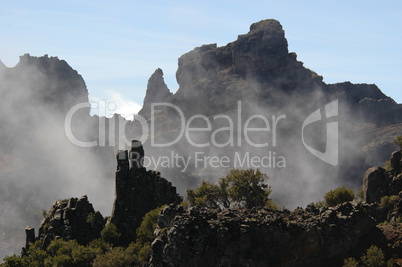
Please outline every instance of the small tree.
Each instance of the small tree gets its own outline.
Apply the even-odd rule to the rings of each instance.
[[[277,209],[277,205],[268,197],[271,192],[271,187],[267,184],[268,176],[258,170],[249,169],[245,170],[234,169],[230,171],[226,177],[221,178],[217,184],[213,184],[208,182],[203,181],[199,187],[193,190],[191,189],[187,190],[187,196],[188,200],[192,205],[196,205],[208,208],[228,208],[232,205],[239,207],[251,208],[256,207],[267,207]]]
[[[383,251],[379,248],[373,245],[368,250],[367,248],[366,254],[361,257],[361,262],[362,262],[364,266],[373,267],[381,267],[386,266],[385,259]]]
[[[119,241],[121,235],[118,230],[116,226],[112,223],[108,223],[105,227],[101,232],[101,239],[106,242],[115,245],[117,245]]]
[[[351,201],[355,199],[355,195],[353,191],[353,190],[345,188],[346,187],[342,186],[334,190],[329,191],[324,197],[325,203],[327,206],[332,207],[342,203]]]
[[[398,135],[393,141],[393,142],[397,147],[398,145],[399,150],[402,150],[402,136],[400,135]]]
[[[249,209],[255,207],[262,207],[266,205],[268,200],[269,195],[271,192],[271,187],[268,185],[266,183],[269,178],[267,175],[259,171],[258,168],[255,172],[253,169],[244,170],[240,170],[236,169],[231,171],[226,177],[222,179],[222,183],[226,184],[228,189],[228,194],[232,200],[238,206],[243,206]]]
[[[229,208],[230,204],[228,197],[227,190],[226,192],[227,185],[224,181],[220,180],[219,184],[214,184],[204,181],[203,180],[201,184],[198,188],[194,189],[187,189],[187,195],[188,201],[193,205],[209,208],[215,209],[220,207]]]

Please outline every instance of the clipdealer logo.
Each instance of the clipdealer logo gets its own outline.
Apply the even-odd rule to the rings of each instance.
[[[338,139],[339,141],[338,132],[338,122],[326,122],[326,147],[325,152],[319,151],[306,144],[304,136],[304,130],[306,126],[323,119],[327,119],[338,116],[338,100],[336,100],[326,105],[325,106],[325,118],[321,118],[321,110],[319,109],[316,110],[307,117],[304,121],[302,127],[302,140],[304,145],[310,153],[325,162],[333,166],[338,166]]]
[[[191,146],[198,148],[213,146],[217,148],[230,147],[240,147],[244,145],[256,148],[277,147],[277,131],[281,121],[286,119],[286,114],[268,117],[261,114],[252,115],[248,118],[243,118],[241,101],[238,101],[236,116],[232,117],[222,114],[209,118],[203,115],[194,115],[187,120],[179,107],[169,103],[152,103],[151,108],[152,117],[157,106],[175,110],[181,123],[176,139],[167,143],[156,143],[155,138],[155,119],[150,119],[150,125],[142,116],[131,114],[127,116],[122,116],[125,120],[119,121],[117,126],[112,119],[108,124],[108,130],[105,126],[107,118],[99,116],[99,135],[97,140],[87,141],[80,141],[72,132],[72,118],[79,109],[91,107],[89,103],[80,103],[70,109],[65,118],[65,133],[70,142],[79,147],[106,146],[105,132],[108,132],[108,144],[112,146],[117,145],[120,150],[127,146],[131,146],[131,141],[125,136],[125,126],[127,120],[138,121],[141,125],[142,135],[139,141],[143,144],[150,138],[150,145],[154,147],[172,147],[183,139]],[[302,125],[302,142],[306,149],[317,158],[333,166],[338,166],[338,122],[333,120],[338,116],[338,99],[324,106],[325,115],[322,119],[321,109],[317,109],[306,118]],[[188,164],[192,159],[196,165],[201,157],[205,167],[230,167],[225,165],[229,162],[239,166],[260,167],[286,167],[285,158],[274,151],[265,151],[264,156],[250,156],[249,152],[236,152],[234,159],[209,155],[200,155],[195,152],[193,160],[189,155],[174,154],[172,150],[172,157],[161,156],[147,160],[156,166],[187,169]],[[305,140],[305,127],[321,120],[331,120],[326,125],[326,147],[325,152],[319,151],[307,144]],[[209,136],[209,140],[199,143],[192,139],[192,133],[202,133]],[[193,126],[195,120],[202,121],[205,126],[201,128]],[[221,133],[225,133],[228,139],[223,142],[216,136]],[[255,133],[261,137],[256,143],[249,135]],[[115,145],[115,129],[119,131],[118,142]],[[213,121],[218,121],[221,127],[212,127]],[[257,122],[258,128],[253,127],[253,122]]]

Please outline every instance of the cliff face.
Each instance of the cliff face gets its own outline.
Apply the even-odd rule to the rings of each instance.
[[[340,98],[352,110],[359,113],[359,118],[383,126],[397,123],[401,120],[397,118],[401,113],[401,107],[390,98],[383,94],[377,86],[368,84],[354,84],[347,82],[327,85],[322,81],[322,77],[304,67],[302,62],[298,61],[296,53],[288,51],[288,45],[282,25],[277,20],[265,20],[251,24],[249,33],[238,36],[237,40],[219,48],[214,44],[203,45],[183,55],[179,58],[176,78],[179,85],[178,91],[171,97],[163,83],[159,85],[153,81],[157,73],[162,73],[159,69],[151,76],[143,106],[148,107],[154,101],[153,97],[159,94],[165,97],[155,97],[158,101],[162,100],[178,105],[187,114],[215,114],[224,112],[233,108],[238,100],[247,100],[251,102],[268,104],[274,107],[280,107],[286,102],[301,104],[292,99],[298,97],[305,102],[313,99],[311,93],[315,94],[315,100],[320,99],[324,101],[335,97]],[[373,112],[374,105],[384,112]],[[321,95],[317,96],[318,91]]]
[[[178,187],[179,192],[185,192],[186,188],[198,185],[202,179],[215,180],[230,169],[240,167],[234,163],[237,155],[242,158],[246,154],[260,158],[269,155],[283,156],[286,160],[286,168],[282,169],[271,166],[252,166],[246,162],[247,167],[259,168],[269,175],[276,192],[274,197],[287,206],[307,205],[311,200],[311,195],[301,195],[318,184],[323,185],[315,193],[316,200],[336,185],[344,184],[357,190],[360,185],[360,178],[366,169],[374,164],[378,165],[383,163],[394,148],[392,141],[395,135],[402,134],[402,127],[392,127],[401,122],[402,112],[401,106],[382,93],[376,85],[364,84],[353,84],[349,82],[326,84],[321,76],[305,67],[302,62],[298,61],[296,53],[288,51],[288,43],[280,23],[275,20],[264,20],[251,25],[248,33],[239,36],[236,40],[221,47],[211,44],[198,47],[180,57],[176,76],[179,87],[176,93],[163,98],[165,102],[173,104],[182,111],[183,117],[175,110],[169,107],[160,108],[153,114],[148,113],[155,90],[147,94],[142,115],[147,113],[146,118],[153,122],[156,143],[165,143],[174,142],[167,148],[154,148],[149,142],[144,144],[150,156],[169,156],[172,151],[179,156],[193,160],[185,170],[156,166],[152,167],[169,175]],[[325,105],[337,100],[338,110],[332,121],[338,123],[338,166],[331,166],[311,156],[303,142],[321,153],[326,153],[326,144],[327,119],[323,114]],[[221,158],[227,156],[230,160],[229,166],[213,168],[208,163],[195,165],[194,158],[196,153]],[[250,118],[262,118],[267,118],[268,122],[257,119],[250,120],[254,128],[269,128],[266,133],[254,133],[249,139],[255,143],[268,145],[262,148],[247,143],[243,128]],[[194,115],[201,115],[196,119],[191,121],[190,127],[199,127],[207,130],[180,136],[183,125]],[[321,110],[319,120],[304,128],[305,119],[317,109]],[[152,86],[160,89],[160,95],[166,95],[166,88],[162,86]],[[282,115],[287,117],[279,121],[273,128],[273,121]],[[383,131],[387,131],[387,140],[381,137]],[[202,144],[209,143],[204,148],[193,143]],[[314,170],[304,167],[314,165]],[[231,132],[223,129],[235,129]],[[219,144],[214,146],[213,140]],[[224,118],[230,118],[228,123]]]
[[[169,182],[160,176],[160,172],[148,171],[143,167],[144,151],[140,141],[134,140],[129,154],[127,151],[119,151],[117,155],[117,160],[118,164],[116,174],[116,194],[111,217],[111,222],[116,225],[122,236],[121,243],[127,245],[135,240],[135,231],[140,225],[145,214],[154,209],[165,204],[176,203],[180,203],[182,199],[176,192],[176,188]]]
[[[193,114],[197,113],[210,115],[224,112],[233,109],[237,100],[247,100],[251,102],[269,104],[274,106],[279,105],[283,102],[274,104],[284,95],[290,94],[296,90],[300,93],[304,91],[312,91],[322,86],[322,78],[311,71],[303,67],[303,63],[296,60],[296,53],[288,53],[287,41],[281,25],[277,20],[264,20],[251,25],[249,33],[238,36],[237,40],[220,48],[215,44],[205,45],[196,48],[180,57],[176,76],[179,87],[178,91],[171,97],[171,102],[179,106],[187,114]]]

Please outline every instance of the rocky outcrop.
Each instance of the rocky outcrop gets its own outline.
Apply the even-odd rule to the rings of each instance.
[[[48,55],[41,57],[36,57],[26,54],[20,57],[20,60],[14,68],[0,68],[0,77],[2,82],[0,85],[0,92],[2,92],[8,97],[15,95],[16,99],[11,99],[14,101],[26,101],[25,97],[29,98],[29,103],[45,105],[57,112],[65,113],[73,106],[79,103],[88,102],[88,91],[82,76],[77,73],[77,71],[71,68],[66,61],[58,59],[57,57],[48,57]],[[89,113],[89,109],[85,110]],[[17,99],[18,97],[23,99]]]
[[[94,210],[92,204],[88,202],[87,196],[83,196],[79,198],[73,198],[56,201],[45,215],[40,225],[38,235],[35,239],[34,228],[30,227],[26,227],[26,245],[23,249],[23,254],[35,240],[40,240],[42,247],[46,248],[52,240],[60,238],[64,240],[76,240],[79,244],[86,245],[93,240],[100,237],[100,233],[106,223],[103,217],[99,212]]]
[[[135,230],[139,227],[143,217],[149,211],[165,204],[178,203],[182,200],[176,192],[176,188],[169,182],[161,176],[160,172],[148,171],[143,166],[144,154],[144,150],[140,141],[133,140],[130,152],[126,151],[119,151],[117,154],[116,189],[116,194],[111,218],[111,222],[116,225],[122,237],[121,242],[124,246],[135,240]]]
[[[100,186],[109,187],[113,184],[114,162],[114,155],[113,148],[101,145],[102,137],[111,132],[107,127],[102,134],[101,118],[95,117],[90,117],[88,107],[80,109],[73,115],[71,128],[65,125],[67,112],[70,108],[79,103],[88,104],[88,91],[84,80],[81,75],[64,60],[54,57],[47,56],[35,57],[25,53],[16,66],[8,68],[0,65],[0,93],[2,100],[0,122],[0,150],[2,155],[0,161],[0,210],[5,210],[0,215],[0,227],[5,234],[0,235],[0,259],[7,254],[19,253],[14,249],[20,246],[24,241],[23,229],[27,223],[37,227],[41,220],[41,212],[44,207],[48,207],[54,200],[60,198],[60,190],[53,190],[62,187],[64,195],[75,196],[74,188],[83,187],[82,178],[88,186],[87,194],[92,196],[102,191],[95,183]],[[76,146],[67,138],[69,129],[78,140],[90,142],[97,141],[99,147],[85,148]],[[111,204],[113,200],[113,194],[99,196]],[[103,210],[110,209],[110,207],[97,207]]]
[[[380,167],[373,167],[367,170],[364,175],[363,182],[363,191],[365,199],[368,203],[380,202],[381,198],[385,196],[394,195],[398,195],[399,192],[402,191],[402,172],[401,174],[402,166],[402,151],[397,151],[392,153],[390,160],[390,170],[386,170]]]
[[[312,173],[299,174],[307,169],[300,166],[321,164],[311,157],[303,145],[301,133],[304,120],[313,112],[334,100],[338,100],[338,116],[332,119],[338,123],[339,142],[338,151],[339,161],[337,167],[327,166],[317,167],[314,173],[315,179],[307,179],[305,183],[299,179],[289,182],[303,188],[310,180],[316,180],[326,184],[325,179],[336,180],[357,190],[361,182],[360,178],[373,162],[384,162],[383,158],[393,146],[384,142],[362,151],[362,147],[370,145],[374,136],[367,137],[367,127],[371,130],[401,122],[402,112],[401,106],[387,96],[374,84],[353,84],[349,82],[326,84],[321,76],[306,67],[297,58],[297,54],[289,51],[284,29],[278,21],[270,19],[253,23],[247,33],[240,35],[232,42],[220,47],[216,44],[207,44],[195,48],[179,58],[176,78],[179,85],[177,92],[163,100],[180,108],[184,118],[189,118],[195,114],[205,116],[212,122],[211,130],[194,133],[194,140],[211,140],[218,136],[213,134],[225,124],[224,120],[215,120],[215,116],[229,116],[232,122],[238,121],[242,124],[254,115],[271,117],[286,114],[286,120],[280,121],[284,124],[277,128],[276,147],[270,146],[275,142],[268,143],[273,152],[287,159],[286,170],[280,171],[271,167],[268,171],[272,177],[285,177],[310,176]],[[168,149],[147,150],[150,155],[167,156],[173,151],[177,151],[185,158],[190,158],[196,151],[210,155],[227,156],[231,159],[235,157],[235,151],[251,151],[258,157],[267,154],[266,150],[248,146],[247,142],[243,142],[235,149],[231,145],[220,147],[209,145],[204,148],[194,147],[183,137],[176,141],[182,130],[182,116],[169,106],[156,113],[153,123],[156,143],[166,143],[175,141]],[[196,177],[193,179],[182,179],[178,182],[174,181],[180,192],[185,192],[187,187],[193,187],[203,179],[216,180],[229,169],[237,167],[232,162],[227,169],[208,171],[206,167],[200,168],[194,164],[184,171],[175,169],[159,167],[159,171],[170,174],[173,180],[179,177]],[[323,153],[326,149],[326,139],[324,117],[310,126],[311,134],[304,134],[308,139],[305,143]],[[293,196],[295,192],[290,192],[278,182],[277,191],[282,196]],[[285,200],[286,204],[293,208],[300,203],[292,203],[294,198]],[[267,135],[255,133],[255,140],[263,140]],[[194,120],[194,126],[205,127],[205,122]],[[302,200],[303,205],[307,204],[307,196],[298,196],[297,199],[306,198]],[[227,142],[227,136],[221,134],[221,144]],[[151,98],[147,98],[146,105],[150,105]],[[325,187],[321,193],[331,190]],[[238,106],[239,101],[242,108],[240,113]],[[234,132],[235,136],[243,133]]]
[[[273,105],[281,105],[283,101],[280,101],[282,94],[290,94],[296,90],[300,93],[312,91],[323,86],[322,78],[315,73],[303,67],[303,63],[296,60],[296,53],[288,53],[288,48],[284,30],[278,21],[271,19],[254,23],[250,26],[250,30],[247,34],[239,35],[237,40],[219,48],[214,44],[203,45],[181,56],[179,60],[176,76],[179,88],[169,101],[181,107],[185,115],[197,113],[210,115],[224,112],[234,108],[237,100],[247,99],[251,102],[264,102]]]
[[[145,116],[151,112],[151,103],[163,103],[168,101],[169,97],[173,95],[168,88],[163,78],[163,71],[158,68],[152,75],[149,79],[142,109],[139,111],[139,115]]]
[[[152,244],[152,251],[151,266],[277,266],[339,266],[346,254],[359,243],[361,237],[369,233],[377,222],[368,214],[372,206],[359,202],[341,204],[334,208],[324,208],[319,210],[311,206],[305,210],[299,208],[293,211],[283,210],[284,211],[260,210],[227,210],[221,211],[200,209],[196,207],[185,208],[181,206],[168,206],[161,213],[158,219],[156,234],[156,238]]]

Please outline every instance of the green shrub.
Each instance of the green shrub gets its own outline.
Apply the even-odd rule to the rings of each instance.
[[[329,191],[324,197],[325,203],[327,206],[332,207],[342,203],[351,201],[355,199],[355,196],[353,190],[345,188],[346,187],[342,186],[334,190]]]
[[[358,267],[359,265],[358,266],[358,261],[355,259],[351,257],[352,258],[348,258],[344,260],[343,267]]]
[[[91,248],[92,247],[79,245],[73,249],[71,255],[75,266],[90,266],[92,262],[95,258],[97,254],[98,251]]]
[[[22,267],[29,266],[27,262],[21,257],[14,254],[15,255],[5,257],[3,260],[4,260],[4,263],[0,266],[7,267]]]
[[[380,203],[380,208],[387,210],[391,210],[397,202],[399,198],[395,195],[391,195],[393,196],[385,196],[381,198]]]
[[[249,169],[245,170],[234,169],[230,171],[226,177],[221,178],[217,184],[213,184],[205,181],[197,188],[193,190],[189,189],[187,192],[187,197],[190,204],[208,208],[228,208],[232,206],[249,208],[258,207],[266,207],[274,209],[278,209],[278,207],[269,196],[271,192],[271,187],[266,182],[268,181],[269,177],[258,170]]]
[[[386,171],[390,171],[391,169],[391,165],[390,160],[388,160],[384,162],[384,167],[383,167]]]
[[[231,200],[239,206],[243,206],[247,208],[262,207],[266,205],[268,200],[268,197],[271,192],[271,187],[265,183],[269,179],[267,175],[261,172],[257,169],[255,172],[253,169],[244,170],[240,170],[236,169],[230,171],[226,177],[222,179],[227,186],[228,190],[228,194]]]
[[[363,265],[369,267],[381,267],[386,266],[385,261],[384,254],[381,249],[373,245],[368,250],[367,248],[366,254],[361,257],[360,259]]]
[[[62,255],[59,255],[47,258],[44,262],[44,266],[60,267],[69,266],[73,266],[73,261],[70,255],[60,254]]]
[[[46,252],[41,248],[41,243],[40,241],[36,241],[35,243],[30,246],[27,252],[29,259],[30,260],[26,259],[29,263],[29,266],[43,266],[45,260],[47,256]]]
[[[163,207],[160,207],[151,211],[145,215],[141,224],[137,231],[137,240],[131,244],[126,248],[122,247],[114,247],[120,236],[115,225],[110,223],[101,231],[101,238],[92,241],[87,246],[79,245],[76,240],[71,240],[67,241],[60,239],[52,240],[45,250],[41,248],[42,242],[38,241],[31,245],[24,257],[15,255],[4,258],[4,267],[28,267],[35,266],[39,267],[46,266],[144,266],[149,261],[151,248],[151,243],[154,239],[154,232],[158,215]]]
[[[164,207],[165,206],[161,206],[149,212],[144,216],[140,226],[136,229],[137,241],[135,241],[141,243],[139,244],[144,244],[152,242],[154,239],[154,234],[153,234],[156,227],[156,224],[158,215]]]
[[[400,149],[398,150],[402,150],[402,136],[400,135],[398,135],[393,141],[393,143]]]
[[[112,250],[112,245],[106,242],[100,238],[99,238],[90,242],[88,246],[95,254],[103,254],[107,252],[108,251]]]
[[[138,265],[143,265],[149,261],[151,248],[151,244],[154,239],[154,232],[156,227],[157,219],[158,215],[165,206],[161,206],[147,213],[144,217],[141,224],[136,231],[137,238],[136,242],[131,244],[127,249],[127,252],[132,255],[134,255],[134,262]]]
[[[134,261],[134,258],[132,254],[127,253],[127,250],[121,247],[115,247],[110,251],[104,254],[101,254],[96,257],[92,265],[92,266],[97,267],[101,267],[105,266],[112,267],[124,267],[132,265]]]
[[[385,262],[385,257],[383,251],[379,248],[374,245],[369,248],[368,248],[363,256],[361,256],[359,261],[353,258],[349,258],[344,260],[344,262],[343,267],[355,267],[359,266],[370,267],[378,267],[393,266],[395,261],[392,258]]]
[[[187,193],[187,197],[189,202],[193,205],[214,209],[222,206],[228,208],[230,204],[229,202],[228,195],[226,189],[227,185],[222,182],[218,184],[214,184],[204,181],[202,181],[201,185],[197,188],[193,190],[188,188]]]
[[[112,223],[108,223],[105,227],[101,232],[101,236],[102,240],[113,245],[117,245],[119,241],[121,235],[118,230],[116,226]]]

